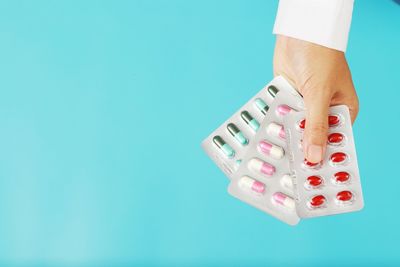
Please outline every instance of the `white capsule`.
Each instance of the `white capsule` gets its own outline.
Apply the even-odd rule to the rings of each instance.
[[[275,172],[275,167],[272,165],[257,158],[253,158],[249,161],[248,165],[249,169],[253,170],[253,171],[261,173],[267,176],[272,176]]]
[[[258,146],[260,151],[264,154],[276,159],[281,159],[284,155],[284,151],[282,147],[277,146],[270,143],[265,140],[261,140],[263,141],[260,141]]]
[[[285,139],[285,131],[283,126],[279,124],[275,123],[270,123],[267,127],[267,134],[275,137]]]
[[[281,181],[282,186],[283,186],[289,189],[293,190],[294,187],[293,182],[292,176],[288,175],[290,174],[284,174],[286,175],[282,176]]]
[[[264,193],[265,189],[265,184],[254,179],[248,176],[244,176],[240,178],[238,182],[239,187],[245,190],[250,191],[250,190],[258,194],[260,194]]]
[[[274,198],[275,202],[289,209],[294,210],[295,208],[295,203],[294,199],[280,192],[278,192],[273,195],[273,200]]]

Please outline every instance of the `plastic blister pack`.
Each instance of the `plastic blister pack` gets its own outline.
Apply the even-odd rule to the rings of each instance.
[[[305,161],[301,143],[304,128],[306,123],[304,112],[299,112],[285,118],[286,133],[288,145],[291,149],[290,154],[290,165],[292,173],[295,177],[295,190],[297,193],[297,198],[296,207],[298,215],[303,218],[321,216],[356,211],[362,209],[364,204],[360,180],[354,141],[352,130],[350,114],[347,106],[341,105],[341,106],[330,107],[328,144],[325,156],[322,162],[315,164]]]
[[[202,143],[202,147],[208,155],[223,172],[230,178],[238,168],[245,154],[247,149],[251,144],[254,137],[259,129],[261,123],[264,119],[273,100],[278,91],[284,91],[290,95],[294,95],[299,96],[296,90],[282,77],[278,76],[268,84],[242,107],[231,117],[207,137]]]
[[[271,105],[266,117],[263,121],[257,134],[249,146],[241,165],[236,173],[234,174],[228,189],[229,193],[235,197],[291,225],[295,225],[299,222],[299,218],[296,212],[295,204],[293,183],[289,167],[289,156],[287,153],[287,145],[285,133],[283,126],[283,118],[294,114],[296,110],[302,110],[304,106],[302,98],[298,95],[291,94],[284,91],[279,91]]]

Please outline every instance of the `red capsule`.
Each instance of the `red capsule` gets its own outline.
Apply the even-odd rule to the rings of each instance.
[[[352,200],[353,196],[353,194],[349,191],[342,191],[338,193],[337,192],[336,198],[338,201],[342,201],[343,202]]]
[[[337,153],[333,153],[330,158],[331,161],[336,164],[341,163],[342,163],[347,159],[347,155],[345,153],[341,152],[335,152]]]
[[[298,125],[300,129],[304,129],[305,127],[305,123],[306,123],[305,119],[304,119],[300,121]]]
[[[314,163],[310,162],[306,159],[304,159],[304,164],[308,167],[314,167],[318,165],[320,163]]]
[[[335,180],[338,183],[343,183],[347,182],[350,178],[350,174],[347,172],[338,172],[334,174]]]
[[[344,139],[344,135],[340,133],[332,133],[328,136],[328,140],[329,144],[335,144],[333,145],[340,144]]]
[[[312,207],[319,207],[323,205],[326,201],[326,198],[322,195],[319,195],[315,196],[310,200],[309,205]]]
[[[321,185],[323,181],[321,177],[319,176],[309,176],[306,181],[307,185],[313,187],[317,187]]]
[[[335,115],[329,115],[328,120],[329,125],[330,127],[339,124],[340,120],[339,116]]]

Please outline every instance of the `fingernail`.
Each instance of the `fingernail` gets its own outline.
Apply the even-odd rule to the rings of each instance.
[[[323,148],[322,146],[314,145],[309,145],[307,149],[307,160],[313,163],[318,163],[322,161],[323,153]]]

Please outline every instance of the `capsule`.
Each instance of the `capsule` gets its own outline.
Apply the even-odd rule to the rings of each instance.
[[[347,172],[341,171],[343,172],[338,172],[334,174],[334,181],[339,184],[346,183],[350,180],[350,174]]]
[[[351,201],[353,198],[353,194],[349,191],[345,190],[347,191],[342,191],[338,193],[337,192],[336,199],[340,204],[345,204],[347,202]]]
[[[330,127],[332,127],[337,125],[340,123],[340,119],[339,116],[335,115],[329,115],[328,118],[328,122]]]
[[[279,105],[276,110],[279,115],[284,116],[292,112],[293,110],[292,108],[286,105]]]
[[[235,154],[235,152],[232,147],[225,142],[222,137],[218,136],[214,136],[213,141],[216,146],[229,158],[233,158]]]
[[[316,195],[311,198],[308,203],[309,208],[319,208],[324,206],[326,202],[326,198],[322,195]]]
[[[285,139],[285,131],[283,126],[279,124],[275,123],[270,123],[267,127],[267,134],[275,137],[279,137],[283,139]]]
[[[285,194],[280,192],[277,192],[273,194],[273,198],[275,202],[289,209],[294,209],[295,207],[295,203],[294,199],[290,197]]]
[[[304,159],[303,163],[306,167],[310,168],[314,168],[318,166],[320,163],[321,162],[315,163],[311,162],[306,159]]]
[[[248,165],[249,169],[252,169],[253,171],[261,173],[267,176],[272,176],[275,172],[275,167],[272,165],[257,158],[253,158],[249,161]]]
[[[279,91],[274,85],[270,85],[267,89],[268,92],[274,99]]]
[[[294,187],[292,176],[288,175],[290,174],[286,174],[282,176],[281,181],[281,185],[287,188],[292,190]]]
[[[304,119],[303,119],[298,123],[298,127],[303,130],[305,129],[306,120]]]
[[[242,145],[246,145],[248,144],[248,140],[243,133],[235,124],[231,123],[230,122],[227,126],[227,128],[230,134]]]
[[[235,161],[234,170],[237,171],[240,166],[240,165],[242,161],[243,160],[239,159]]]
[[[312,175],[312,176],[307,177],[305,184],[305,187],[309,189],[315,189],[323,185],[323,181],[322,177],[316,175]]]
[[[333,145],[341,145],[344,140],[344,135],[340,133],[331,133],[330,135],[329,133],[328,140],[328,144]]]
[[[266,115],[269,109],[269,107],[261,98],[257,98],[256,100],[255,98],[255,103],[257,107],[261,112],[264,115]]]
[[[256,132],[257,132],[258,128],[259,130],[260,125],[258,121],[252,117],[248,111],[243,111],[241,114],[242,119]]]
[[[265,191],[265,184],[254,179],[248,176],[244,176],[240,178],[238,182],[239,187],[245,190],[252,191],[257,194],[263,194]]]
[[[330,158],[331,163],[335,165],[340,164],[342,164],[346,162],[348,157],[346,156],[348,155],[342,152],[335,152],[337,153],[333,153]]]
[[[261,140],[258,145],[259,149],[262,153],[275,159],[281,159],[284,155],[284,150],[282,147],[275,145],[272,144],[264,140]]]

